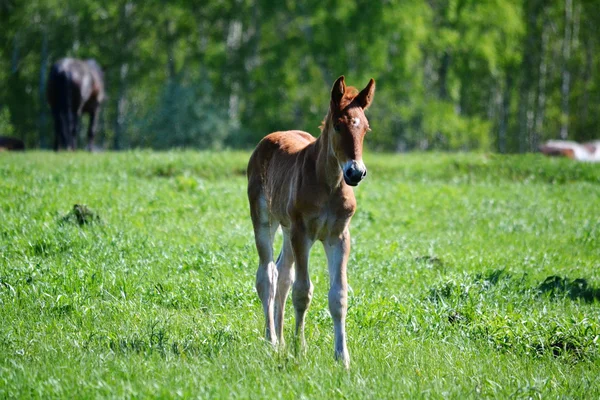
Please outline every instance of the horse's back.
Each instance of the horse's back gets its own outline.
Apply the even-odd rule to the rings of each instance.
[[[68,74],[70,70],[72,65],[76,62],[76,60],[71,58],[64,58],[57,61],[52,65],[51,70],[51,74],[56,75],[61,75]]]
[[[247,171],[249,180],[255,172],[260,172],[260,175],[264,174],[272,163],[286,164],[297,159],[299,155],[307,146],[316,141],[316,138],[306,132],[295,130],[289,131],[281,131],[272,133],[264,137],[259,143],[253,152],[250,158]],[[282,167],[285,165],[277,165],[277,167]]]
[[[299,169],[303,159],[307,155],[305,150],[311,144],[315,142],[316,138],[306,132],[296,130],[271,133],[263,138],[252,153],[247,167],[248,185],[248,195],[251,203],[262,195],[266,195],[270,198],[278,197],[279,192],[287,192],[287,186],[291,181],[295,171]]]
[[[271,142],[277,150],[286,154],[294,154],[302,150],[317,139],[306,132],[298,130],[292,130],[290,131],[283,131],[271,133],[264,138],[261,142]]]
[[[92,63],[88,60],[84,61],[72,58],[64,58],[57,61],[51,68],[48,86],[48,96],[50,103],[56,102],[56,96],[72,96],[76,103],[81,102],[85,102],[92,97],[99,103],[102,102],[104,95],[104,86],[102,81],[101,70],[97,63]],[[59,93],[67,87],[71,89],[65,93]]]
[[[63,58],[54,63],[50,71],[47,90],[48,100],[51,106],[63,107],[63,109],[73,107],[78,108],[81,96],[81,88],[79,84],[83,73],[78,61],[71,58]]]
[[[68,80],[72,82],[79,82],[87,74],[87,70],[85,66],[81,61],[71,58],[64,58],[59,60],[51,66],[50,77],[50,81],[59,79]]]

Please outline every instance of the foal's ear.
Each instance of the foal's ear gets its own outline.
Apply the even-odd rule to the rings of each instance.
[[[336,81],[333,85],[331,93],[331,102],[335,107],[339,107],[341,103],[341,100],[345,92],[346,88],[345,82],[345,78],[342,74]]]
[[[361,107],[365,110],[369,107],[373,99],[375,90],[375,83],[374,79],[370,79],[370,80],[366,87],[357,95],[355,99]]]

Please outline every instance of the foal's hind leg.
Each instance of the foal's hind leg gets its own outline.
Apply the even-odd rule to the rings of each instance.
[[[278,226],[277,223],[272,222],[263,196],[259,196],[251,207],[251,213],[254,229],[256,246],[259,254],[259,265],[256,276],[256,288],[258,295],[262,302],[266,323],[266,339],[274,345],[277,345],[277,337],[275,333],[274,316],[274,304],[277,278],[278,274],[276,266],[273,260],[273,238]]]
[[[275,302],[275,328],[280,345],[284,345],[284,339],[283,330],[284,322],[285,306],[289,291],[291,286],[294,281],[293,275],[294,271],[294,259],[289,230],[283,228],[283,243],[282,250],[277,261],[278,278]]]
[[[292,227],[291,240],[295,262],[295,280],[293,284],[293,289],[292,298],[296,316],[296,339],[299,340],[301,348],[305,351],[306,345],[304,333],[305,321],[305,317],[311,301],[313,292],[313,286],[310,280],[308,268],[309,253],[313,242],[307,234],[303,226],[300,223]]]

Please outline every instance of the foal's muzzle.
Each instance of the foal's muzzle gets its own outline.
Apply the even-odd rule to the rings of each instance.
[[[357,160],[352,160],[345,163],[342,168],[344,181],[351,186],[356,186],[366,177],[367,173],[367,169],[362,160],[356,161]]]

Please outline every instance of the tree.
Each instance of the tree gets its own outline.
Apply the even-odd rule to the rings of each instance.
[[[207,0],[200,6],[188,0],[135,2],[128,0],[93,1],[9,0],[0,3],[0,113],[16,134],[32,146],[48,146],[53,136],[44,95],[47,70],[51,62],[66,56],[97,59],[104,68],[109,99],[103,109],[99,141],[109,148],[192,146],[197,147],[250,147],[268,132],[285,129],[304,129],[318,136],[318,127],[328,107],[328,91],[334,79],[343,74],[358,87],[373,77],[377,82],[376,100],[368,114],[374,130],[367,143],[373,147],[390,151],[414,149],[532,151],[544,140],[563,136],[580,141],[597,137],[600,124],[600,42],[600,4],[595,0],[412,0],[377,2],[362,0],[309,0],[305,2],[279,2],[271,0]]]

